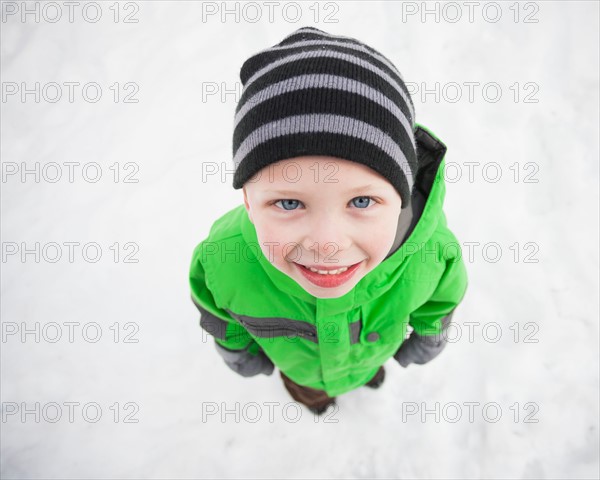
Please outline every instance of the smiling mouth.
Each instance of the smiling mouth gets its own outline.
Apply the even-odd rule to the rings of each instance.
[[[360,262],[347,266],[342,267],[320,266],[319,265],[313,266],[308,266],[296,263],[301,267],[314,273],[317,273],[323,275],[337,275],[342,273],[355,266]]]
[[[313,267],[297,264],[303,267],[312,272],[318,273],[322,275],[337,275],[344,272],[349,269],[352,265],[349,267],[320,267],[322,266]]]
[[[347,283],[352,278],[363,262],[364,261],[345,267],[329,268],[325,270],[312,269],[301,264],[293,262],[297,267],[302,275],[306,279],[316,286],[323,288],[335,288]]]

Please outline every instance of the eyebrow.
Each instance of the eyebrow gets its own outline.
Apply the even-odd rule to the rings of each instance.
[[[291,195],[302,195],[303,192],[296,191],[290,190],[270,190],[266,193],[272,194]],[[345,193],[355,193],[367,190],[368,189],[373,187],[373,185],[371,184],[353,188],[345,191]]]

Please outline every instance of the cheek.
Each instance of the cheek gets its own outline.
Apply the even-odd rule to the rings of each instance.
[[[280,249],[287,243],[291,243],[296,241],[298,228],[284,222],[278,222],[267,218],[256,223],[255,226],[259,239],[265,242],[274,242]]]
[[[260,244],[260,248],[266,258],[272,263],[278,264],[284,261],[284,253],[289,254],[293,249],[293,244],[285,235],[281,229],[275,228],[271,225],[263,224],[259,224],[254,226],[256,227],[257,237]]]
[[[370,228],[363,238],[365,242],[365,245],[368,245],[373,254],[379,256],[385,256],[393,244],[396,235],[398,218],[393,219],[388,219],[384,222],[380,222],[376,227]]]

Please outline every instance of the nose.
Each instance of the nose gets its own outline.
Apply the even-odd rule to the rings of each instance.
[[[312,260],[316,263],[320,263],[327,260],[331,262],[336,258],[339,258],[337,252],[344,251],[350,247],[351,241],[348,230],[349,227],[339,213],[323,211],[323,212],[316,213],[307,219],[302,240],[302,245],[305,251],[314,252]]]

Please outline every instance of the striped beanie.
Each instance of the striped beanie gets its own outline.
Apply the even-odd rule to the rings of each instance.
[[[332,35],[313,27],[302,27],[274,46],[253,55],[243,63],[240,73],[243,90],[235,112],[233,140],[234,189],[239,189],[264,167],[281,160],[308,155],[326,155],[360,163],[369,167],[387,179],[397,190],[404,206],[409,203],[417,170],[414,106],[400,72],[387,58],[372,48],[353,38]]]

